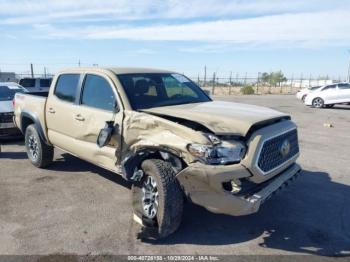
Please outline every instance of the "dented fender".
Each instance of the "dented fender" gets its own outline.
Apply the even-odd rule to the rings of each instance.
[[[211,143],[203,133],[160,117],[146,113],[133,111],[125,111],[123,129],[123,141],[122,155],[124,160],[134,154],[146,148],[157,150],[163,150],[168,151],[176,155],[187,163],[192,163],[195,159],[187,150],[187,144],[194,143],[209,144]]]

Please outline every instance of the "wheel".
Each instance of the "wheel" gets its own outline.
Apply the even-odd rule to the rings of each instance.
[[[143,162],[141,167],[143,174],[141,181],[134,183],[132,187],[133,208],[135,220],[142,224],[144,231],[151,232],[151,237],[158,239],[167,237],[168,236],[177,230],[181,223],[183,210],[183,204],[184,200],[182,191],[178,182],[176,179],[176,175],[170,164],[162,160],[156,159],[150,159]]]
[[[330,108],[334,107],[334,104],[329,104],[325,105],[326,108]]]
[[[305,101],[307,95],[303,95],[302,98],[302,102],[306,102]]]
[[[27,126],[27,128],[25,134],[25,144],[28,158],[34,166],[41,168],[43,168],[47,166],[52,163],[53,159],[54,151],[53,147],[48,145],[42,140],[37,131],[34,124]]]
[[[318,98],[315,98],[312,102],[313,107],[318,108],[322,108],[324,106],[324,102],[322,98],[316,97]]]

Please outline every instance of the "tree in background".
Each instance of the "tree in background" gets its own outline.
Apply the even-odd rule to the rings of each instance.
[[[261,81],[264,83],[268,83],[271,86],[275,86],[280,83],[283,82],[287,81],[287,79],[282,72],[283,71],[278,71],[269,73],[266,72],[262,73],[261,77]]]

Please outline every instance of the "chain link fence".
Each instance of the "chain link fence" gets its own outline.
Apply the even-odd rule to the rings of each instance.
[[[209,91],[213,95],[235,95],[242,94],[242,89],[246,87],[250,87],[254,90],[254,94],[294,94],[300,89],[309,87],[314,86],[319,86],[346,81],[340,78],[336,80],[330,79],[314,79],[310,78],[306,79],[297,79],[289,78],[284,81],[272,83],[268,82],[264,82],[260,77],[244,77],[216,78],[208,79],[196,77],[192,77],[190,78],[205,90]]]

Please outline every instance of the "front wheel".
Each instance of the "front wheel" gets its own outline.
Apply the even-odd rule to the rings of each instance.
[[[141,166],[143,173],[141,181],[134,183],[132,187],[132,194],[134,217],[137,222],[141,223],[146,231],[152,232],[154,238],[164,238],[176,231],[181,224],[183,208],[183,194],[179,184],[176,178],[176,175],[171,165],[163,160],[155,159],[150,159],[143,162]]]
[[[321,98],[318,97],[316,98],[312,101],[312,106],[316,108],[322,108],[324,105],[324,100]]]
[[[36,129],[34,124],[31,125],[30,125],[26,128],[25,137],[25,148],[26,146],[27,155],[32,164],[37,167],[42,168],[46,167],[47,166],[52,163],[54,152],[54,150],[52,146],[47,145],[39,135]]]

